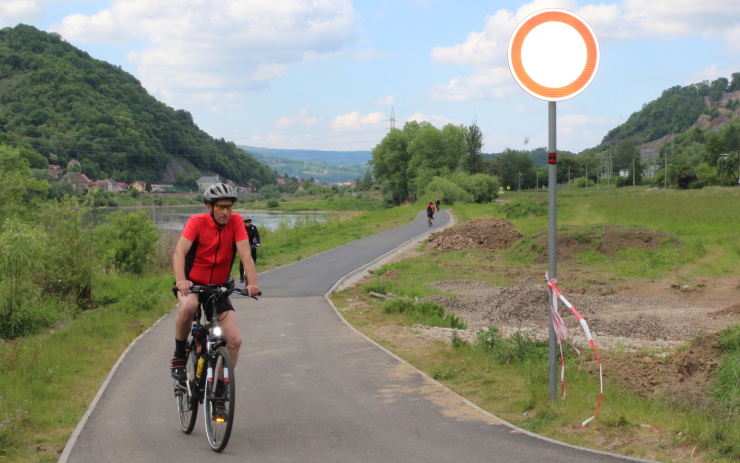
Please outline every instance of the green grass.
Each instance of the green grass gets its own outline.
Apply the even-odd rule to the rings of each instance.
[[[57,461],[68,439],[111,368],[128,345],[149,326],[173,307],[173,299],[169,290],[170,283],[161,277],[133,278],[120,275],[106,281],[96,295],[106,304],[99,309],[80,314],[75,320],[44,335],[0,343],[0,397],[0,417],[12,414],[11,419],[0,427],[0,461]]]

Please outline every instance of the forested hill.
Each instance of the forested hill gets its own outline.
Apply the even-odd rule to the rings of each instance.
[[[740,105],[740,86],[740,72],[732,74],[731,80],[723,77],[711,82],[706,81],[682,87],[674,86],[664,91],[659,98],[643,105],[642,109],[632,114],[625,123],[611,130],[603,139],[601,145],[613,144],[621,140],[629,140],[638,145],[658,140],[667,135],[683,133],[697,123],[703,114],[711,120],[723,115],[731,120]]]
[[[215,139],[195,126],[191,114],[184,110],[175,110],[158,101],[147,92],[136,78],[119,67],[96,59],[66,42],[57,34],[40,31],[32,26],[19,25],[0,30],[0,142],[20,148],[34,168],[44,168],[50,164],[57,164],[65,168],[70,160],[79,161],[82,172],[92,179],[112,179],[129,182],[139,180],[150,182],[174,181],[178,175],[191,177],[203,174],[216,174],[241,184],[253,179],[265,184],[274,183],[275,173],[231,142]]]

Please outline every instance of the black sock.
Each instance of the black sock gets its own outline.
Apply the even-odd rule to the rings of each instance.
[[[176,339],[175,342],[176,342],[176,346],[174,354],[174,357],[181,358],[185,358],[186,354],[186,340],[182,340],[182,341]]]

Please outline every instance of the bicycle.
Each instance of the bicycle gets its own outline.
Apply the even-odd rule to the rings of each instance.
[[[433,224],[433,216],[431,215],[426,216],[428,217],[428,225],[430,228]]]
[[[204,294],[208,296],[205,302],[200,302],[194,316],[192,329],[186,344],[187,360],[186,369],[187,379],[182,382],[175,380],[174,392],[177,402],[178,414],[181,430],[186,434],[190,434],[194,428],[200,402],[204,404],[204,420],[206,433],[210,447],[216,452],[223,451],[229,440],[234,417],[235,403],[235,385],[232,360],[226,346],[227,340],[222,334],[216,313],[218,302],[236,292],[244,296],[249,296],[246,290],[235,287],[234,281],[231,277],[223,286],[209,285],[205,286],[194,285],[190,292]],[[206,313],[206,324],[202,324],[202,313]],[[177,287],[173,286],[173,292],[177,292]],[[219,391],[219,383],[223,384]],[[219,401],[224,407],[219,407]]]

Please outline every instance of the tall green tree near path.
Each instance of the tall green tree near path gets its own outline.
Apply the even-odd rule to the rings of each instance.
[[[483,134],[476,121],[474,121],[471,125],[466,128],[465,133],[466,148],[462,163],[462,167],[465,172],[472,174],[483,173],[485,166],[485,160],[482,153],[483,143]]]
[[[372,151],[372,157],[370,161],[375,176],[379,181],[384,182],[384,190],[391,201],[398,205],[409,198],[409,181],[408,174],[411,155],[408,151],[409,137],[404,126],[404,130],[395,129],[388,133],[383,139]]]

